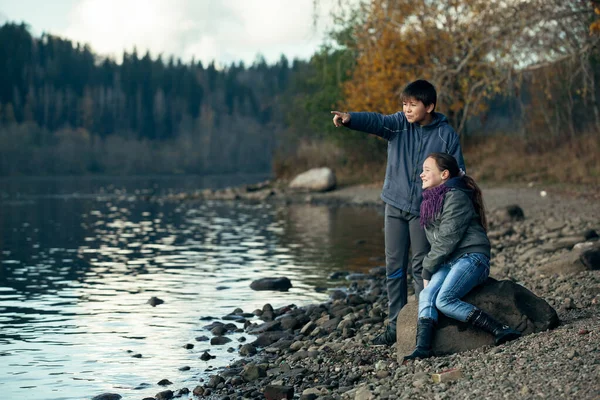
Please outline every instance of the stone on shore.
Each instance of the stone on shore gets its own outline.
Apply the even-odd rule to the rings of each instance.
[[[118,394],[110,393],[103,393],[92,398],[92,400],[118,400],[122,398],[122,396]]]
[[[291,386],[273,385],[269,385],[265,387],[263,394],[267,400],[273,400],[292,399],[294,395],[294,388]]]
[[[168,400],[173,398],[174,394],[174,392],[170,390],[165,390],[167,391],[163,391],[156,394],[155,397],[156,400]]]
[[[538,269],[541,274],[550,275],[560,275],[573,274],[589,270],[595,270],[600,269],[600,244],[594,243],[593,245],[576,248],[569,252],[564,254],[560,254],[549,259],[547,263]]]
[[[540,298],[524,287],[508,280],[500,281],[489,278],[485,283],[468,294],[464,300],[488,313],[501,322],[507,324],[521,332],[525,335],[555,328],[560,324],[556,311],[544,300]],[[440,313],[433,344],[433,350],[436,355],[452,354],[494,344],[494,339],[492,335],[472,327],[467,324],[447,317]],[[401,363],[403,356],[411,353],[415,347],[415,342],[418,306],[417,301],[411,301],[399,312],[397,328],[397,345],[398,359]]]
[[[328,168],[314,168],[298,175],[293,179],[289,185],[289,188],[294,190],[314,192],[321,192],[334,189],[336,185],[336,178],[334,172]]]
[[[496,218],[501,222],[505,222],[520,221],[524,219],[525,217],[524,213],[522,209],[519,205],[513,204],[514,205],[509,205],[498,209],[493,213]]]
[[[277,278],[263,278],[253,281],[250,286],[254,290],[259,291],[264,290],[285,291],[289,290],[292,286],[290,279],[286,277],[281,277]]]

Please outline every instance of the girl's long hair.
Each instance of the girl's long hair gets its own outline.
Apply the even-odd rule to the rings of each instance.
[[[468,188],[473,191],[472,200],[473,205],[476,212],[479,216],[480,222],[486,232],[488,228],[486,215],[485,214],[485,208],[482,193],[475,181],[469,176],[463,174],[462,178]],[[434,159],[438,167],[441,171],[448,170],[451,178],[460,177],[461,171],[455,158],[447,153],[432,153],[427,157]]]

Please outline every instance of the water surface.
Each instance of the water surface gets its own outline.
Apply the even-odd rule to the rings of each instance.
[[[167,388],[194,387],[214,370],[235,361],[240,338],[254,339],[243,333],[227,335],[233,342],[218,347],[194,339],[202,335],[212,337],[201,318],[212,317],[218,320],[238,307],[249,313],[269,302],[275,308],[291,304],[304,305],[327,300],[328,295],[316,288],[341,285],[326,278],[330,273],[338,270],[365,271],[383,262],[383,219],[379,210],[343,207],[205,202],[152,201],[153,196],[208,187],[216,188],[265,179],[259,176],[232,176],[228,177],[74,178],[0,179],[0,391],[5,398],[71,399],[90,398],[102,392],[114,392],[136,400],[166,389],[156,383],[165,378],[175,383]],[[288,276],[294,286],[289,292],[257,292],[248,288],[253,279],[275,276]],[[198,359],[205,349],[218,357],[207,362]],[[153,308],[147,302],[154,295],[166,302]],[[184,349],[186,343],[194,343],[194,349]]]

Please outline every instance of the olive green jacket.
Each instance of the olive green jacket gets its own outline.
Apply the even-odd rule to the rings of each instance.
[[[431,246],[430,250],[423,261],[423,270],[422,275],[423,279],[430,280],[433,274],[445,263],[454,261],[467,253],[481,253],[489,257],[491,253],[490,242],[475,210],[471,198],[471,190],[454,187],[446,193],[441,213],[434,221],[425,227],[426,236]]]

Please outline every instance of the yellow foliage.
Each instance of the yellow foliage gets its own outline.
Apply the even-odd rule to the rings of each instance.
[[[484,99],[500,91],[507,74],[502,73],[501,57],[508,52],[509,44],[503,43],[501,30],[503,25],[498,16],[503,14],[499,8],[503,2],[492,0],[449,0],[434,2],[427,0],[399,0],[392,2],[385,0],[372,0],[368,9],[366,21],[356,32],[358,58],[352,79],[346,82],[344,88],[347,109],[359,111],[364,110],[392,113],[402,108],[398,97],[405,85],[416,79],[431,80],[438,90],[438,101],[436,110],[446,113],[457,132],[463,130],[467,118],[485,111]]]
[[[590,29],[590,33],[592,34],[596,33],[600,34],[600,18],[599,18],[591,24]],[[600,16],[600,6],[596,7],[594,9],[595,14]]]

